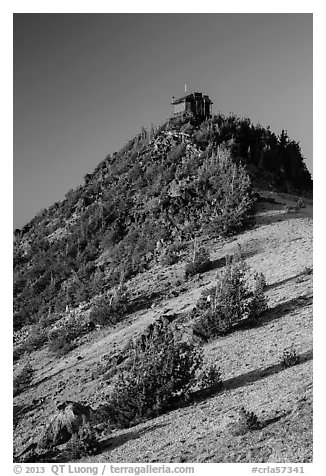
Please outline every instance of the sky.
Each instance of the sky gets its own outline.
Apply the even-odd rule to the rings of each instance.
[[[313,15],[308,13],[224,14],[220,13],[198,14],[116,14],[48,14],[14,13],[13,18],[13,227],[19,229],[41,210],[62,199],[68,191],[82,183],[85,174],[90,173],[107,155],[117,151],[144,126],[159,125],[171,115],[170,98],[184,95],[185,83],[188,92],[199,91],[209,95],[213,102],[213,113],[221,112],[225,114],[232,112],[241,117],[249,117],[253,123],[268,126],[277,134],[286,129],[291,139],[299,142],[308,168],[312,173],[313,146]]]

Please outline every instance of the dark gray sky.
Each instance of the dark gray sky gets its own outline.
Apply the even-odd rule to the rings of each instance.
[[[118,150],[144,126],[159,125],[170,115],[170,97],[183,95],[185,82],[189,91],[201,91],[209,95],[214,103],[212,112],[234,113],[270,127],[276,134],[285,128],[293,140],[299,141],[308,167],[312,172],[312,99],[313,25],[312,14],[216,14],[14,14],[14,227],[21,227],[40,210],[63,198],[66,192],[81,183],[85,174],[91,172],[106,155]]]

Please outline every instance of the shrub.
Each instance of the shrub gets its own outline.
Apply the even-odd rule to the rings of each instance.
[[[13,362],[17,362],[25,352],[25,349],[24,349],[22,344],[21,344],[17,346],[13,349]]]
[[[235,435],[242,435],[248,432],[248,431],[252,431],[258,429],[260,429],[262,426],[258,419],[257,415],[254,412],[246,410],[244,407],[240,407],[238,419],[234,425],[232,433]]]
[[[196,307],[193,312],[194,317],[198,316],[194,326],[194,330],[210,338],[225,334],[231,327],[244,317],[246,308],[245,303],[245,299],[248,293],[248,289],[245,282],[245,273],[244,262],[236,255],[231,258],[227,258],[227,264],[225,270],[221,273],[217,275],[217,284],[204,292]]]
[[[292,346],[284,350],[281,359],[281,365],[282,365],[287,368],[296,365],[300,362],[300,358],[295,349],[292,344]]]
[[[300,283],[306,281],[307,276],[309,276],[313,274],[313,268],[311,267],[307,267],[307,265],[296,279],[296,282]]]
[[[268,308],[267,299],[265,295],[264,291],[266,287],[266,281],[265,277],[263,273],[254,273],[254,285],[253,296],[249,299],[248,304],[248,318],[255,319],[261,316]]]
[[[240,164],[235,164],[232,160],[230,150],[224,147],[218,149],[216,156],[212,156],[208,165],[211,177],[210,181],[216,192],[216,207],[210,211],[209,216],[208,227],[210,231],[217,235],[225,236],[237,233],[246,226],[251,223],[253,215],[253,207],[254,201],[251,196],[252,188],[250,179],[244,167]]]
[[[33,378],[34,372],[34,370],[30,363],[27,363],[14,378],[13,383],[13,390],[14,396],[22,392],[23,390],[29,386]]]
[[[169,266],[174,264],[178,262],[180,258],[180,252],[182,248],[182,245],[178,244],[171,244],[165,249],[164,249],[162,254],[160,258],[160,264],[164,266]]]
[[[173,149],[168,153],[167,158],[168,163],[177,163],[178,160],[184,155],[186,150],[186,146],[184,143],[180,143],[173,147]]]
[[[210,259],[209,252],[206,247],[200,247],[199,249],[194,251],[193,260],[186,264],[185,271],[185,277],[187,278],[195,275],[201,273],[208,271],[211,267],[211,263]]]
[[[208,389],[212,387],[216,387],[220,389],[224,386],[222,382],[220,369],[215,367],[215,365],[212,364],[210,365],[202,368],[197,378],[198,385],[200,389]]]
[[[229,330],[231,326],[223,314],[222,309],[216,306],[212,307],[209,305],[198,304],[195,310],[197,312],[202,312],[198,319],[194,322],[193,327],[193,333],[206,341],[215,337],[225,335]]]
[[[92,310],[90,314],[90,322],[101,325],[113,325],[120,321],[124,315],[128,312],[129,306],[130,294],[123,288],[119,288],[115,293],[110,296],[104,295]]]
[[[48,347],[50,351],[54,353],[58,358],[66,354],[76,347],[77,343],[76,342],[79,337],[82,336],[85,331],[86,326],[82,321],[80,315],[76,314],[69,316],[69,320],[61,327],[55,327],[50,330],[48,334]]]
[[[186,398],[190,388],[194,385],[196,372],[202,362],[202,354],[195,345],[177,341],[176,337],[165,322],[160,322],[153,327],[151,332],[135,343],[131,350],[132,363],[129,370],[119,374],[113,390],[108,399],[112,420],[117,426],[127,427],[142,420],[162,413]]]
[[[28,336],[24,342],[21,346],[21,352],[25,351],[29,353],[36,350],[40,349],[47,341],[47,335],[46,331],[42,327],[38,325],[35,325],[30,328]]]
[[[256,318],[262,314],[267,308],[267,301],[264,294],[265,278],[263,274],[256,273],[254,278],[255,282],[253,293],[251,293],[245,277],[246,268],[245,264],[240,255],[235,255],[231,257],[227,257],[225,269],[217,275],[217,284],[203,292],[201,297],[192,313],[195,320],[193,327],[194,333],[201,336],[207,340],[228,333],[240,320]]]
[[[74,348],[73,340],[69,334],[68,330],[65,328],[61,328],[59,329],[55,329],[49,333],[48,340],[48,348],[56,357],[60,357],[67,354],[69,352]]]
[[[314,268],[305,266],[303,270],[302,274],[308,276],[306,275],[311,275],[313,273],[313,269]]]
[[[100,444],[97,437],[95,430],[87,423],[80,427],[77,433],[73,434],[71,438],[66,445],[66,451],[71,459],[77,459],[82,457],[96,454],[100,448]]]

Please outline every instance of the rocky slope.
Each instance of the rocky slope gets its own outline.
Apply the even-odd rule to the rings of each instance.
[[[185,281],[184,270],[188,249],[182,261],[170,266],[155,265],[130,279],[128,286],[135,296],[145,296],[139,307],[124,320],[113,327],[96,330],[80,338],[79,346],[63,357],[53,357],[45,347],[31,353],[28,359],[35,371],[31,385],[14,398],[14,438],[16,455],[25,446],[35,439],[40,429],[54,412],[58,401],[70,400],[83,401],[95,407],[104,402],[110,384],[98,371],[101,363],[125,347],[129,339],[140,333],[149,323],[162,314],[178,314],[192,309],[204,288],[214,283],[216,272],[226,255],[237,251],[239,244],[248,265],[255,271],[261,271],[266,275],[269,309],[254,326],[244,327],[204,345],[205,359],[220,366],[224,386],[223,391],[126,430],[103,429],[101,453],[88,458],[87,461],[133,462],[308,462],[312,460],[312,200],[304,199],[304,207],[297,207],[297,196],[258,190],[265,200],[258,203],[254,228],[226,240],[206,238],[203,242],[210,250],[216,268]],[[237,436],[234,430],[241,406],[253,411],[261,423],[261,428]],[[299,364],[285,369],[279,362],[284,350],[293,344],[300,359]],[[15,371],[23,364],[18,361]]]
[[[33,220],[15,233],[14,268],[14,327],[17,344],[21,330],[38,336],[37,347],[47,340],[45,331],[67,315],[70,310],[92,305],[92,299],[110,290],[120,282],[151,268],[157,255],[160,241],[164,251],[169,251],[169,246],[189,241],[195,234],[204,234],[213,229],[216,235],[236,233],[249,224],[252,200],[249,176],[254,185],[274,190],[304,194],[311,192],[312,182],[303,160],[298,143],[290,140],[285,132],[278,137],[268,129],[252,125],[249,120],[219,114],[208,121],[200,123],[186,121],[168,122],[157,129],[142,132],[127,143],[123,149],[102,161],[92,174],[86,174],[84,184],[67,193],[65,199],[40,212]],[[29,347],[33,349],[35,338]]]

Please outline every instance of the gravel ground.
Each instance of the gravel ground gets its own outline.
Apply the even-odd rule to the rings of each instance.
[[[312,275],[307,272],[312,266],[312,203],[307,200],[305,208],[289,212],[288,207],[294,204],[295,196],[272,194],[278,203],[260,203],[255,227],[222,245],[219,240],[212,240],[207,244],[216,263],[227,254],[236,251],[239,244],[252,271],[261,271],[266,275],[269,310],[254,327],[238,330],[229,335],[211,342],[204,347],[206,360],[220,366],[225,389],[204,400],[123,431],[115,431],[102,437],[103,452],[83,461],[106,462],[312,462]],[[14,437],[16,452],[32,441],[54,410],[56,401],[66,399],[91,402],[94,406],[102,402],[108,383],[91,378],[91,369],[103,355],[117,351],[163,312],[179,313],[193,307],[204,288],[215,281],[216,269],[183,284],[181,293],[173,297],[167,297],[167,289],[177,286],[177,281],[183,281],[184,262],[165,268],[157,267],[135,278],[131,284],[139,293],[155,291],[162,295],[148,307],[132,315],[127,323],[93,333],[83,345],[63,358],[54,360],[44,349],[31,355],[31,363],[36,369],[36,375],[31,387],[14,399],[16,414]],[[240,406],[256,413],[262,428],[234,436]],[[286,369],[279,364],[284,349],[293,344],[300,357],[300,364]]]

